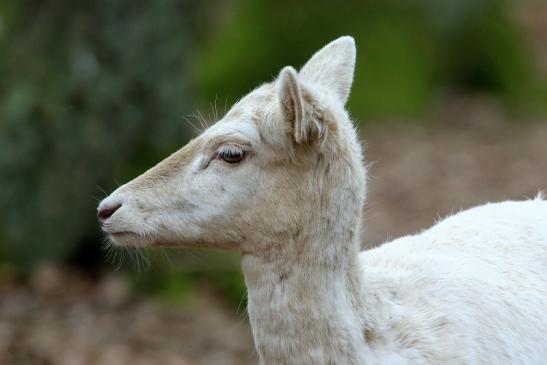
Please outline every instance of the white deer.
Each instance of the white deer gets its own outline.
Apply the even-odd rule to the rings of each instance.
[[[274,82],[262,85],[243,98],[223,118],[191,142],[142,175],[117,189],[100,203],[97,213],[103,228],[115,245],[203,247],[240,250],[249,299],[248,311],[261,364],[482,364],[547,364],[547,202],[540,196],[534,200],[483,205],[448,217],[420,234],[404,237],[360,254],[362,210],[366,183],[360,144],[345,108],[353,78],[355,55],[354,39],[348,36],[337,39],[316,53],[299,72],[286,66]]]

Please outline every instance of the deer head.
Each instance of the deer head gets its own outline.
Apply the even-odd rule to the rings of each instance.
[[[182,148],[140,176],[120,187],[100,203],[97,214],[103,228],[115,245],[157,245],[222,248],[255,251],[267,249],[297,234],[314,219],[319,219],[336,206],[329,214],[345,214],[344,208],[350,215],[361,209],[364,197],[364,170],[361,163],[361,151],[351,122],[344,108],[352,82],[355,59],[354,39],[346,36],[333,41],[315,54],[298,73],[293,67],[284,67],[275,81],[260,86],[239,101],[224,117]],[[346,208],[339,207],[339,199],[346,201]]]

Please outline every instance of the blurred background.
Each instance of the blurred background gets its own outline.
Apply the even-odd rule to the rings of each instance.
[[[122,183],[134,177],[189,141],[201,119],[213,123],[233,102],[261,82],[272,80],[284,65],[301,66],[313,52],[340,35],[354,35],[358,50],[357,70],[349,107],[363,139],[370,172],[363,244],[366,248],[431,225],[436,219],[466,207],[490,201],[531,197],[547,187],[547,2],[540,0],[430,0],[272,1],[258,0],[152,1],[110,0],[80,1],[58,0],[0,0],[0,364],[256,364],[245,308],[246,297],[237,255],[211,252],[106,250],[95,216],[97,202]]]

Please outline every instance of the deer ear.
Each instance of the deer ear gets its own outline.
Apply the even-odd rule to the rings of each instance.
[[[302,96],[301,89],[296,71],[293,67],[287,66],[281,70],[277,82],[278,92],[281,111],[285,122],[290,124],[293,126],[295,142],[300,143],[307,139],[305,135],[305,117],[304,102]]]
[[[320,85],[333,92],[339,99],[343,106],[347,102],[352,84],[355,65],[356,51],[355,42],[353,38],[349,36],[343,36],[330,43],[314,54],[308,62],[304,65],[299,74],[302,80]]]

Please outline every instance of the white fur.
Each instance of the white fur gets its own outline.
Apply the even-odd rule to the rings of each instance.
[[[352,124],[344,108],[352,82],[355,54],[353,38],[343,36],[316,53],[298,73],[293,67],[284,68],[275,82],[260,86],[235,105],[224,118],[186,146],[144,174],[116,190],[98,206],[102,210],[122,203],[121,207],[103,223],[103,228],[118,245],[171,245],[236,249],[242,252],[242,266],[249,295],[248,311],[261,364],[406,364],[539,364],[547,362],[547,203],[540,194],[535,200],[484,205],[449,217],[418,235],[403,237],[370,251],[358,253],[366,182],[361,150]],[[218,158],[217,151],[228,148],[247,152],[242,162],[230,164]]]

